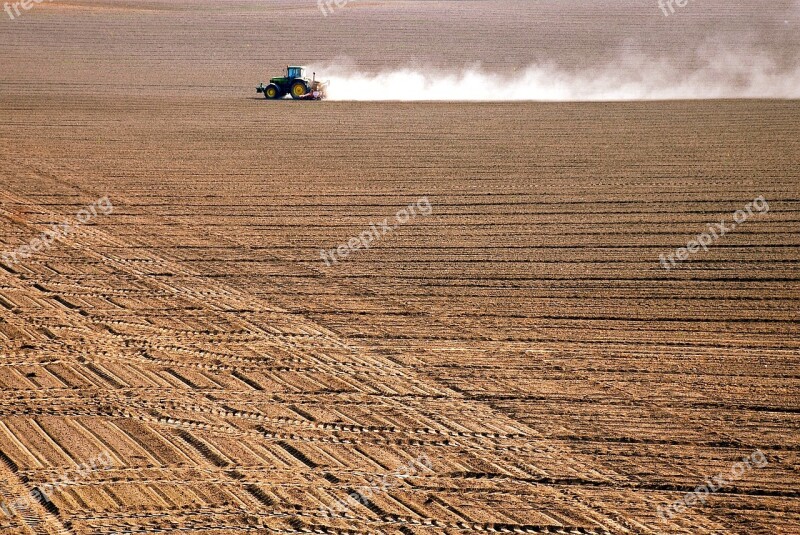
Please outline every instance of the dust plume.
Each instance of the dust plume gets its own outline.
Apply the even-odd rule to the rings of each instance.
[[[568,70],[553,64],[538,64],[504,73],[496,73],[478,66],[463,69],[456,72],[444,72],[434,67],[393,69],[380,72],[364,72],[342,63],[313,66],[320,79],[330,80],[329,99],[343,101],[613,101],[736,98],[768,98],[789,99],[800,98],[800,66],[781,67],[767,54],[751,54],[745,57],[722,53],[705,60],[703,65],[691,68],[663,59],[654,59],[638,55],[580,71]]]

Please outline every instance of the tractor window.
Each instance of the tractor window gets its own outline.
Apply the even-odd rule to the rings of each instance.
[[[303,76],[303,69],[299,67],[290,67],[288,70],[288,77],[291,78],[302,78]]]

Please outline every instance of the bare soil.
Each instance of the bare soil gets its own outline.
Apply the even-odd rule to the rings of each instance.
[[[113,214],[95,216],[75,234],[18,263],[0,263],[0,501],[10,504],[67,474],[70,481],[50,493],[52,507],[31,506],[22,516],[0,516],[0,534],[201,533],[580,533],[799,534],[800,286],[800,105],[791,101],[726,101],[595,104],[265,102],[252,89],[259,80],[297,58],[332,57],[339,47],[368,68],[419,60],[457,63],[478,56],[521,67],[553,43],[521,30],[535,23],[550,34],[555,4],[510,2],[363,2],[323,19],[313,2],[62,2],[38,4],[17,21],[2,20],[0,75],[0,253],[14,250],[103,196],[113,201]],[[761,194],[771,207],[669,272],[659,266],[659,255],[670,253]],[[319,256],[426,196],[433,213],[418,217],[328,268]],[[759,449],[768,461],[663,524],[657,512]],[[601,20],[621,19],[602,1],[590,23],[596,44],[567,46],[559,60],[579,68],[582,47],[604,57]],[[685,36],[700,34],[709,1],[684,7]],[[108,451],[115,466],[76,475],[78,465]],[[734,29],[757,10],[746,3],[722,23]],[[656,5],[629,12],[637,24],[655,24]],[[432,465],[396,478],[424,454]],[[318,33],[317,45],[301,39],[293,51],[292,35]],[[561,24],[581,27],[575,6]],[[346,501],[354,489],[369,499]],[[438,31],[447,20],[459,31]]]

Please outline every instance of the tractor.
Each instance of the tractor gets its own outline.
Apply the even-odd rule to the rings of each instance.
[[[276,77],[271,78],[268,86],[262,83],[257,86],[257,93],[263,93],[266,99],[270,100],[281,99],[288,94],[294,99],[315,100],[320,100],[326,97],[326,93],[328,82],[324,82],[316,81],[314,72],[311,80],[305,77],[305,67],[299,66],[288,66],[286,76]]]

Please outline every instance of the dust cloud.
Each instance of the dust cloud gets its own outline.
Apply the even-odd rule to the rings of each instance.
[[[499,74],[476,65],[456,71],[444,72],[434,67],[389,69],[383,71],[363,72],[342,62],[313,66],[316,73],[325,73],[318,78],[330,81],[329,99],[343,101],[618,101],[741,98],[766,98],[789,99],[800,98],[800,65],[792,67],[780,66],[767,54],[750,53],[746,56],[721,53],[708,58],[702,66],[689,69],[673,61],[649,58],[642,55],[630,56],[585,70],[567,70],[554,64],[539,64]]]

